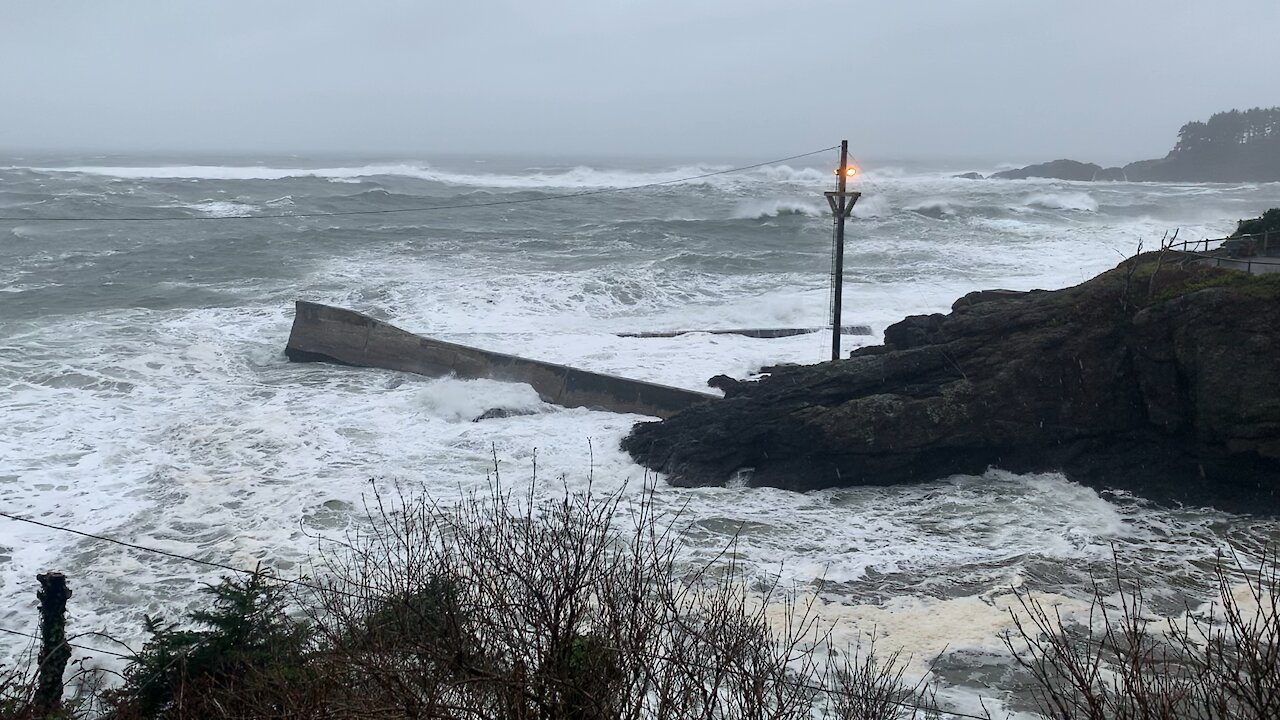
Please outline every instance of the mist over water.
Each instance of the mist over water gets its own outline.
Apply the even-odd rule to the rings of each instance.
[[[773,326],[816,327],[826,323],[831,225],[822,197],[831,169],[794,163],[638,190],[503,206],[388,215],[142,223],[0,221],[0,496],[6,512],[246,568],[260,563],[295,573],[313,550],[315,534],[338,535],[360,519],[370,484],[404,481],[446,500],[485,486],[495,458],[507,485],[528,484],[536,461],[541,493],[591,488],[638,495],[650,477],[617,448],[620,438],[641,418],[545,405],[528,386],[286,362],[283,351],[297,298],[348,307],[440,339],[695,389],[720,372],[743,378],[766,363],[822,361],[830,345],[825,333],[766,341],[707,333],[660,339],[620,338],[615,332]],[[769,489],[683,489],[657,484],[655,499],[669,512],[685,506],[691,559],[712,556],[740,530],[739,553],[753,568],[819,594],[823,612],[852,637],[874,626],[924,666],[945,647],[950,661],[998,677],[1011,586],[1051,593],[1070,611],[1088,601],[1090,574],[1107,575],[1115,547],[1123,569],[1140,570],[1157,608],[1175,612],[1206,595],[1214,552],[1228,546],[1252,552],[1280,539],[1278,523],[1195,508],[1161,509],[1131,497],[1098,493],[1055,476],[992,472],[919,485],[790,493]],[[1080,283],[1177,227],[1185,239],[1223,236],[1241,219],[1275,204],[1276,186],[961,180],[929,167],[868,167],[848,235],[844,321],[870,325],[877,336],[846,339],[846,345],[876,342],[886,326],[912,313],[945,312],[956,297],[981,288],[1056,288]],[[661,182],[727,168],[696,163],[646,164],[591,160],[310,163],[277,158],[231,166],[204,160],[0,159],[0,217],[189,217],[365,211],[520,200]],[[72,627],[139,641],[143,613],[178,618],[218,571],[0,519],[0,626],[34,628],[34,575],[55,568],[72,577]],[[951,673],[952,695],[963,700],[984,687]],[[471,419],[496,406],[534,414],[472,423]],[[0,638],[0,659],[22,647]]]

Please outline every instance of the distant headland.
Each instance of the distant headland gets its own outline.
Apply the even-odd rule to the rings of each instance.
[[[1121,167],[1105,167],[1092,163],[1063,159],[996,173],[989,178],[1000,179],[1044,178],[1079,181],[1181,182],[1280,182],[1280,107],[1217,112],[1206,122],[1195,121],[1184,124],[1178,132],[1178,139],[1172,150],[1163,158],[1133,162]],[[977,173],[967,173],[959,177],[980,179]]]

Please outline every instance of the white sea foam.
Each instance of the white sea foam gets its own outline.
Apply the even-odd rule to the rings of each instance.
[[[458,422],[474,420],[490,409],[495,409],[531,413],[543,410],[544,404],[531,386],[518,383],[505,383],[488,380],[476,380],[458,381],[432,381],[425,383],[419,398],[426,412],[448,422]]]
[[[216,200],[206,200],[187,206],[211,217],[225,217],[250,214],[257,209],[254,205],[240,202]]]

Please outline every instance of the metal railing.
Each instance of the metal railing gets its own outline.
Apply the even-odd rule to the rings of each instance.
[[[1250,257],[1260,254],[1265,256],[1274,249],[1280,252],[1280,232],[1271,231],[1257,233],[1212,239],[1206,239],[1169,244],[1163,249],[1192,253],[1208,253],[1212,250],[1211,243],[1222,243],[1221,249],[1227,249],[1229,257]]]

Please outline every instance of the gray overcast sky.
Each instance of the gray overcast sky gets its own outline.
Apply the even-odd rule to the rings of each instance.
[[[438,0],[77,2],[0,0],[0,150],[295,152],[396,154],[506,152],[643,155],[758,156],[807,150],[847,138],[863,156],[1123,161],[1162,156],[1182,123],[1226,108],[1280,105],[1280,0],[877,0]]]

